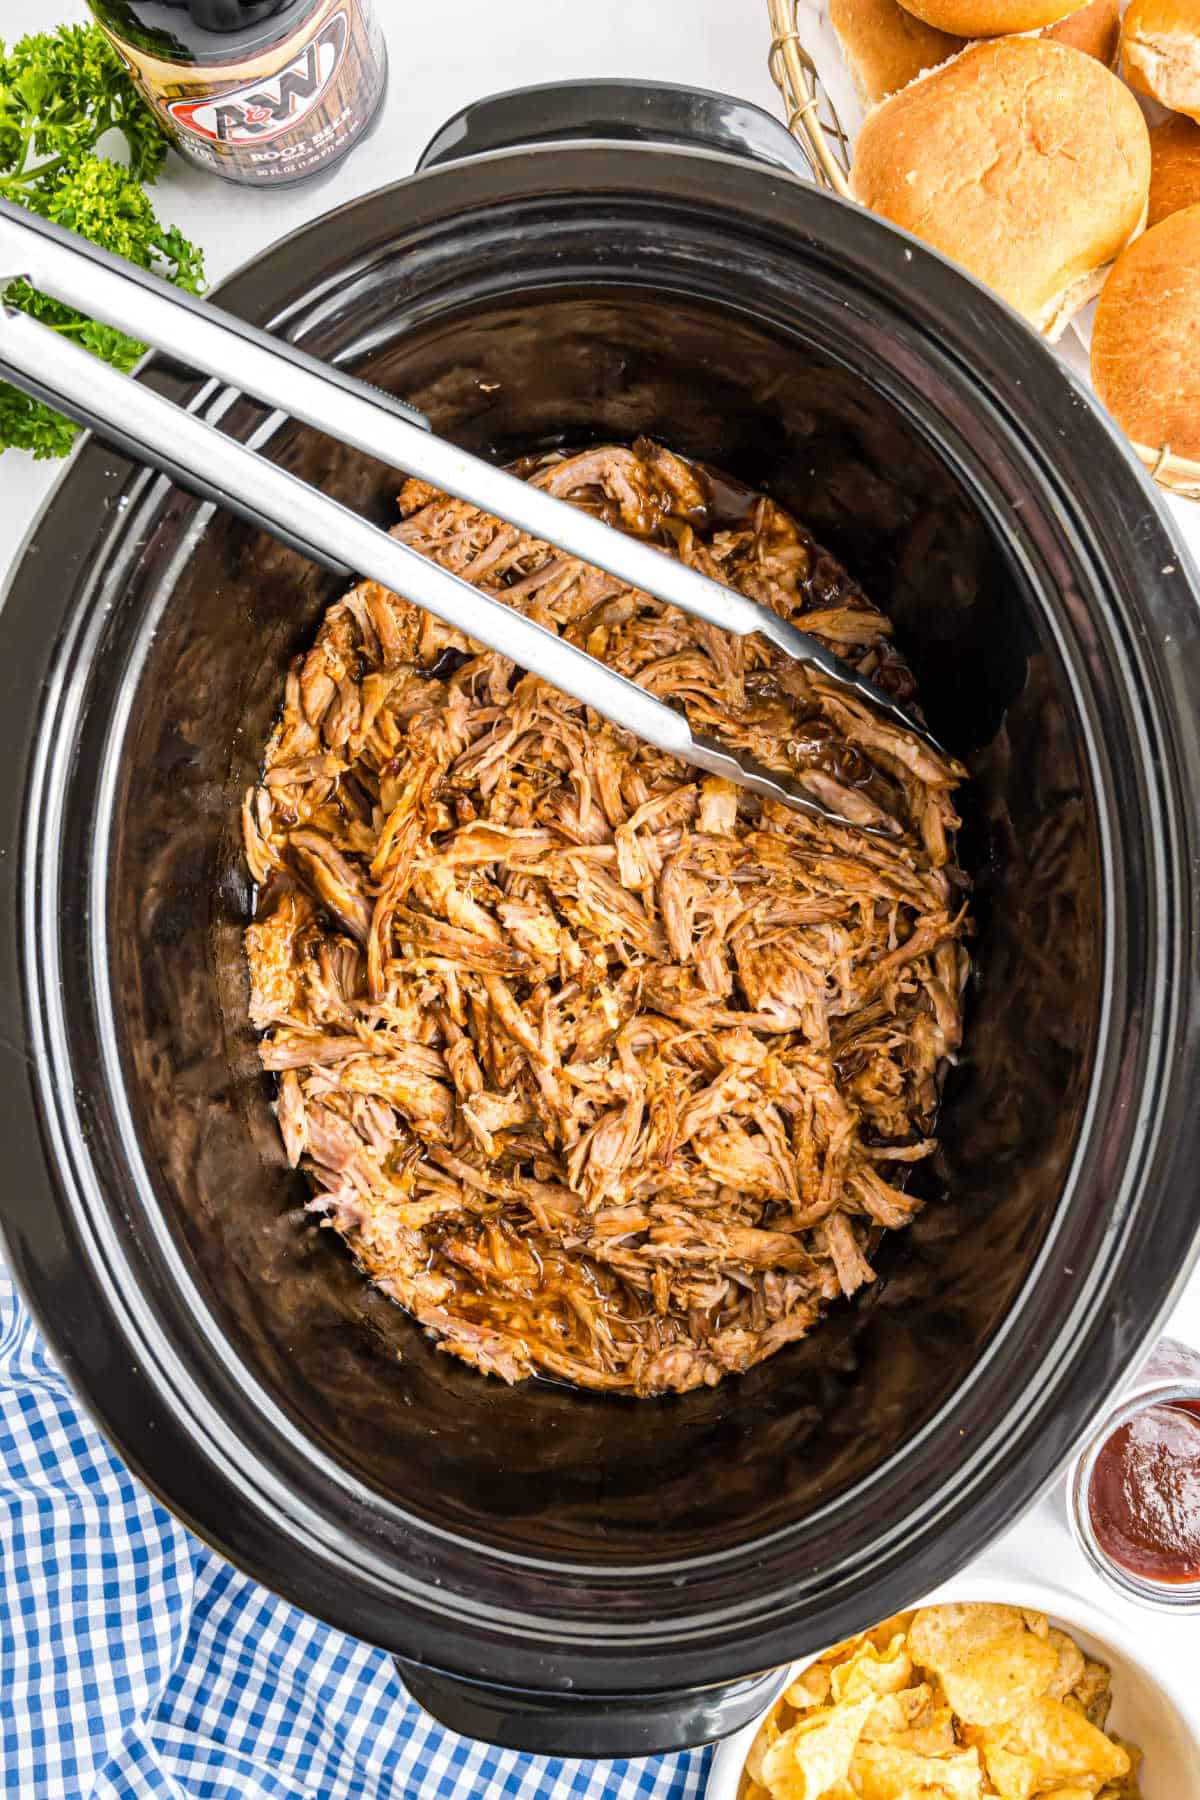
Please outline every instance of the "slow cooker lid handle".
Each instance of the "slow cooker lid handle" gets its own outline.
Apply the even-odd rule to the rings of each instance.
[[[589,1759],[632,1758],[693,1748],[728,1736],[752,1722],[774,1702],[787,1680],[787,1666],[724,1684],[641,1695],[588,1696],[567,1687],[534,1691],[476,1682],[397,1656],[394,1663],[411,1697],[440,1724],[461,1735],[526,1754]]]
[[[780,121],[750,102],[709,90],[632,79],[582,80],[516,88],[484,98],[458,111],[431,138],[416,165],[418,172],[478,155],[573,140],[608,140],[716,151],[738,156],[811,181],[811,172],[802,149]]]

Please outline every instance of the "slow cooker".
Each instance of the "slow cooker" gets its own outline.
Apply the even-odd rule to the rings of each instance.
[[[892,618],[938,734],[970,767],[961,845],[977,922],[966,1051],[946,1084],[939,1156],[921,1172],[926,1209],[886,1250],[877,1287],[748,1376],[681,1397],[628,1402],[538,1381],[509,1388],[444,1357],[305,1214],[306,1182],[285,1168],[247,1016],[240,938],[250,899],[236,820],[294,656],[345,579],[86,439],[35,525],[0,612],[0,761],[3,1252],[75,1387],[136,1475],[217,1551],[301,1606],[396,1655],[411,1691],[451,1726],[504,1744],[581,1754],[633,1753],[698,1742],[738,1727],[775,1692],[778,1667],[941,1584],[1040,1493],[1155,1329],[1196,1253],[1200,1027],[1200,613],[1186,561],[1141,472],[1079,386],[1012,312],[919,243],[795,178],[792,141],[764,115],[722,97],[591,83],[578,90],[503,98],[450,122],[418,175],[321,217],[223,284],[220,303],[419,405],[440,432],[493,457],[647,433],[775,495],[842,559]],[[400,475],[155,357],[141,376],[380,522],[390,522]]]

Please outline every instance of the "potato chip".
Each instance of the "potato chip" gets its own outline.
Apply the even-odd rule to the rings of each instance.
[[[1137,1780],[1143,1758],[1142,1749],[1115,1733],[1106,1733],[1110,1740],[1124,1751],[1129,1760],[1129,1771],[1125,1776],[1118,1779],[1115,1785],[1129,1791],[1134,1796],[1134,1800],[1138,1800],[1137,1789]]]
[[[932,1717],[932,1690],[928,1684],[920,1683],[899,1692],[881,1695],[869,1716],[863,1732],[863,1738],[878,1740],[891,1738],[926,1723]]]
[[[846,1779],[862,1728],[875,1703],[873,1696],[859,1700],[844,1702],[803,1720],[773,1743],[763,1760],[763,1779],[777,1800],[817,1800]]]
[[[891,1796],[891,1800],[952,1800],[946,1789],[940,1788],[904,1789]]]
[[[1088,1720],[1099,1728],[1103,1729],[1111,1704],[1110,1672],[1105,1664],[1086,1659],[1083,1674],[1073,1687],[1073,1696],[1078,1702]]]
[[[909,1612],[892,1615],[871,1628],[864,1636],[872,1642],[879,1651],[884,1652],[896,1636],[906,1637],[914,1614]]]
[[[846,1662],[832,1668],[831,1685],[835,1700],[858,1699],[870,1694],[895,1693],[908,1685],[913,1675],[912,1661],[904,1649],[904,1638],[897,1634],[882,1655],[870,1641],[861,1645]]]
[[[1037,1788],[1041,1772],[1038,1760],[1026,1752],[1007,1749],[1000,1745],[989,1745],[984,1751],[984,1761],[989,1779],[1001,1800],[1029,1800]]]
[[[817,1663],[804,1670],[786,1690],[783,1697],[786,1704],[801,1712],[821,1703],[827,1698],[830,1690],[830,1669],[822,1663]]]
[[[751,1781],[764,1786],[763,1762],[768,1751],[780,1737],[782,1732],[777,1709],[773,1709],[762,1722],[745,1759],[745,1770]]]
[[[1130,1759],[1130,1768],[1127,1774],[1104,1787],[1098,1800],[1140,1800],[1140,1789],[1138,1783],[1138,1773],[1142,1759],[1142,1753],[1138,1748],[1119,1738],[1113,1740],[1125,1750]]]
[[[952,1713],[946,1708],[936,1710],[929,1723],[915,1726],[892,1737],[889,1741],[899,1748],[906,1749],[924,1757],[942,1757],[951,1755],[964,1746],[956,1738]]]
[[[1045,1693],[1058,1665],[1058,1653],[1050,1643],[1030,1630],[1020,1610],[998,1604],[952,1604],[920,1610],[914,1617],[908,1640],[910,1654],[917,1664],[937,1673],[953,1711],[966,1723],[996,1725],[1023,1711],[1030,1701]]]
[[[1097,1786],[1119,1780],[1129,1774],[1132,1761],[1126,1751],[1080,1713],[1061,1702],[1043,1697],[1032,1702],[1018,1720],[1012,1721],[1008,1748],[1024,1750],[1038,1762],[1041,1787],[1086,1783],[1093,1777]]]
[[[1046,1691],[1050,1698],[1062,1700],[1078,1686],[1085,1676],[1086,1665],[1084,1656],[1072,1639],[1064,1633],[1052,1628],[1048,1635],[1048,1642],[1057,1650],[1058,1664]]]
[[[851,1765],[851,1782],[863,1800],[893,1800],[906,1790],[942,1792],[956,1800],[978,1800],[983,1794],[983,1773],[977,1751],[972,1749],[937,1758],[924,1757],[891,1744],[873,1743],[862,1740],[855,1751]]]
[[[922,1608],[914,1613],[907,1635],[910,1652],[919,1663],[934,1665],[952,1644],[961,1651],[992,1639],[1003,1629],[1028,1629],[1024,1613],[1018,1608],[999,1603],[959,1602]]]

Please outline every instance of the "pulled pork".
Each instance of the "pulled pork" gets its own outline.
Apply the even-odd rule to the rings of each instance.
[[[904,1228],[920,1205],[901,1185],[908,1166],[932,1152],[940,1075],[960,1043],[964,915],[949,849],[959,768],[758,639],[737,640],[414,480],[401,490],[399,538],[686,709],[693,726],[805,781],[816,796],[874,833],[828,824],[691,770],[368,581],[330,607],[313,647],[292,669],[260,783],[245,797],[244,848],[260,901],[245,938],[263,1067],[278,1074],[277,1119],[289,1161],[310,1171],[319,1208],[370,1277],[453,1354],[511,1383],[540,1372],[588,1387],[649,1395],[719,1382],[808,1333],[831,1301],[875,1280],[870,1259],[883,1231]],[[526,477],[790,616],[905,700],[913,687],[882,616],[801,527],[768,498],[734,492],[660,447],[646,443],[522,465]]]

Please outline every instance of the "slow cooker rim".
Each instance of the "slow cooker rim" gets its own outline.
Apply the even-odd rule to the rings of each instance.
[[[524,1569],[537,1568],[549,1575],[591,1575],[606,1583],[618,1577],[623,1566],[607,1564],[589,1565],[579,1560],[562,1562],[523,1555],[492,1544],[486,1548],[490,1559]],[[397,1520],[457,1548],[472,1548],[471,1540],[449,1527],[442,1527],[435,1520],[409,1513],[384,1501]],[[667,1558],[655,1561],[654,1570],[664,1575],[674,1570],[697,1571],[729,1560],[736,1550],[707,1552],[704,1556]],[[870,1480],[882,1479],[922,1438],[933,1435],[947,1415],[949,1400],[922,1425],[903,1453],[898,1450],[870,1476]],[[101,1024],[101,1036],[109,1078],[108,1087],[123,1108],[119,1077],[119,1055],[112,1040],[111,1023],[106,1017]],[[156,1231],[165,1259],[176,1261],[176,1280],[187,1286],[197,1304],[191,1312],[204,1320],[198,1291],[188,1281],[171,1244],[164,1219],[156,1222],[165,1228]],[[92,920],[93,961],[96,968],[107,967],[102,902],[99,898]],[[1055,1254],[1055,1235],[1062,1221],[1053,1222],[1038,1256],[1026,1279],[1026,1286],[1035,1286],[1040,1268]],[[126,1114],[121,1131],[137,1161],[146,1188],[152,1185],[137,1154],[136,1132]],[[1010,1325],[1008,1321],[996,1331],[980,1361],[980,1365],[998,1355]],[[276,1431],[293,1437],[295,1424],[275,1406],[269,1406]],[[209,1318],[209,1351],[220,1356],[227,1348],[215,1320]],[[789,1527],[782,1527],[755,1540],[756,1551],[789,1536]],[[119,772],[106,757],[101,790],[112,792]],[[1067,656],[1062,663],[1076,695],[1077,704],[1081,704],[1081,691]],[[352,1480],[330,1456],[320,1457],[325,1467],[344,1479]],[[158,624],[150,619],[140,633],[143,643],[153,639]],[[1121,902],[1120,892],[1113,890],[1107,899],[1109,917]],[[824,1508],[806,1522],[818,1529],[824,1516]],[[102,801],[97,807],[97,821],[106,821],[109,815]],[[836,1511],[846,1497],[839,1495],[829,1503],[829,1510]],[[1076,1154],[1067,1182],[1073,1181],[1080,1153]],[[113,715],[116,719],[124,701],[119,699]],[[147,531],[154,514],[148,509]],[[110,735],[119,741],[121,734],[118,729]],[[729,306],[729,314],[736,315],[737,307]],[[530,288],[522,292],[539,293],[539,289]],[[305,322],[303,315],[292,324]],[[1061,646],[1063,637],[1055,632]],[[107,842],[106,831],[100,846]],[[638,1564],[638,1573],[646,1573]]]
[[[648,152],[643,150],[626,150],[620,153],[624,157],[632,156],[637,158],[641,158],[651,156],[657,157],[660,153],[652,151]],[[372,200],[377,201],[384,196],[369,196],[367,201],[354,203],[349,210],[353,211],[357,208],[366,205]],[[284,241],[294,244],[308,235],[312,228],[310,227],[290,240]],[[493,164],[497,162],[502,163],[506,160],[503,156],[486,159]],[[454,170],[443,172],[445,176],[456,176],[460,171]],[[726,160],[719,158],[710,158],[706,157],[705,160],[720,163]],[[693,153],[682,153],[672,152],[671,155],[687,155]],[[604,154],[607,156],[614,154],[606,149]],[[762,176],[755,176],[756,181],[760,181]],[[434,178],[428,177],[423,177],[422,180],[429,180]],[[710,1671],[712,1666],[710,1657],[709,1664]],[[237,278],[234,278],[236,285]],[[255,271],[256,275],[260,271]],[[744,1662],[740,1667],[744,1667]],[[407,184],[398,184],[402,186]],[[14,583],[16,578],[14,575]]]

